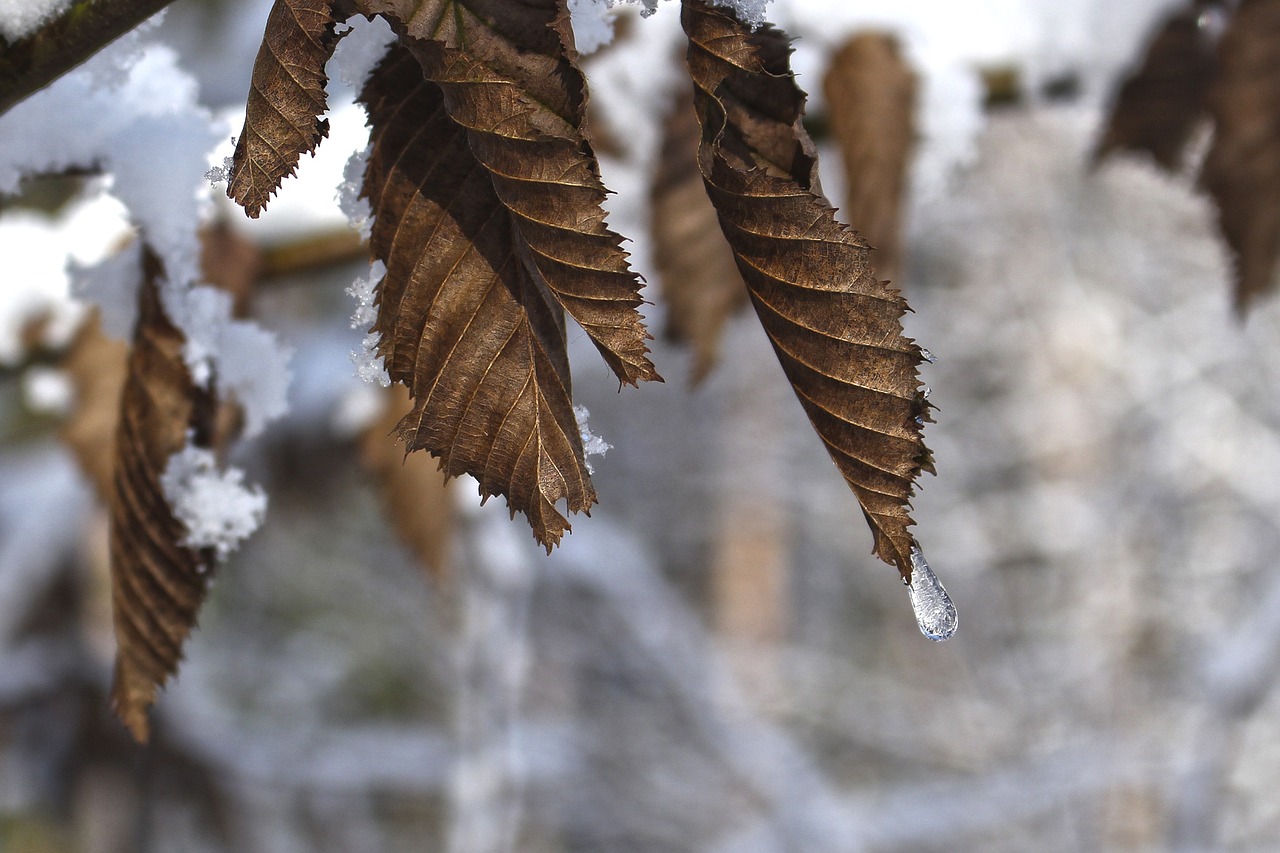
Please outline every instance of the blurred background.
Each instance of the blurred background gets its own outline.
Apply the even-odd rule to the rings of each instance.
[[[711,297],[711,344],[667,313],[661,188],[675,182],[669,114],[683,88],[677,4],[614,9],[615,40],[584,59],[612,218],[645,278],[655,363],[667,382],[621,391],[582,332],[570,333],[576,397],[611,450],[592,459],[600,504],[548,558],[498,499],[481,508],[470,481],[438,489],[432,463],[409,475],[386,431],[405,402],[357,380],[348,353],[360,346],[347,289],[369,266],[333,195],[366,132],[349,83],[331,81],[332,133],[256,223],[220,203],[213,222],[248,259],[250,312],[294,349],[290,413],[233,457],[271,496],[266,523],[219,571],[178,675],[156,703],[152,744],[137,748],[107,710],[111,654],[105,511],[63,440],[85,399],[63,266],[76,238],[103,240],[76,177],[30,182],[0,209],[0,325],[9,330],[0,384],[0,851],[159,851],[610,851],[1274,850],[1280,843],[1280,719],[1273,689],[1280,658],[1280,305],[1262,297],[1243,320],[1233,309],[1232,269],[1211,202],[1195,185],[1207,131],[1193,138],[1184,166],[1164,172],[1140,154],[1093,158],[1114,93],[1176,2],[995,0],[974,3],[775,0],[766,13],[797,39],[795,58],[832,203],[856,203],[841,163],[856,156],[829,77],[853,37],[890,35],[908,82],[898,236],[871,237],[912,306],[906,330],[938,359],[921,367],[939,412],[925,435],[938,463],[915,501],[918,539],[959,608],[959,635],[940,645],[921,637],[896,570],[875,560],[860,510],[802,414],[758,324],[729,297]],[[173,45],[215,119],[235,134],[268,6],[259,0],[178,0],[142,38]]]

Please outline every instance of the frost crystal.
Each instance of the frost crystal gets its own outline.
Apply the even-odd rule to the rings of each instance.
[[[353,284],[346,289],[346,293],[357,301],[357,307],[351,319],[351,328],[367,330],[376,319],[376,310],[374,306],[375,288],[386,272],[385,264],[379,259],[371,264],[369,274],[365,277],[357,279]]]
[[[380,259],[371,264],[369,275],[358,279],[345,291],[357,301],[357,306],[352,316],[351,328],[368,330],[377,317],[374,301],[376,287],[386,273],[386,266]],[[364,382],[389,387],[390,381],[381,356],[376,352],[380,338],[379,334],[370,332],[362,339],[361,350],[350,353],[358,376]]]
[[[381,337],[373,332],[364,337],[361,343],[361,350],[352,352],[351,357],[356,369],[356,374],[364,383],[375,384],[385,387],[389,387],[391,382],[381,356],[377,352],[377,346]]]
[[[187,534],[181,544],[194,548],[213,548],[219,559],[225,559],[248,536],[261,525],[266,509],[267,499],[260,487],[243,485],[244,473],[235,467],[219,472],[213,451],[189,445],[171,457],[161,478],[161,486],[176,518],[186,527]]]
[[[231,178],[234,160],[232,156],[227,156],[223,158],[222,165],[212,167],[204,173],[205,179],[209,181],[212,188],[217,189],[219,184],[229,182]],[[234,136],[230,142],[234,146],[236,142]]]
[[[589,474],[594,473],[594,469],[587,457],[594,455],[604,456],[613,446],[592,432],[588,424],[589,412],[585,406],[574,406],[573,410],[578,426],[584,449],[584,462]]]

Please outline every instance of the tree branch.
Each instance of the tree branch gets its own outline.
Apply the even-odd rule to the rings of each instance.
[[[83,62],[115,39],[139,25],[174,0],[77,0],[66,12],[19,41],[9,44],[0,39],[0,116],[16,104]]]

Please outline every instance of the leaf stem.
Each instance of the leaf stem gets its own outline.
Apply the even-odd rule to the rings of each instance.
[[[174,0],[76,0],[68,10],[24,38],[10,44],[0,38],[0,115],[80,64],[117,38],[136,27],[168,5]]]

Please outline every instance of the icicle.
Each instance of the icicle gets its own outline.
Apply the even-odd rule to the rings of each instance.
[[[920,354],[924,361],[931,363],[936,363],[937,359],[927,348],[920,347]]]
[[[943,641],[953,636],[957,629],[957,611],[946,591],[926,561],[919,547],[914,544],[911,551],[912,571],[912,581],[907,584],[909,597],[921,632],[932,641]]]

